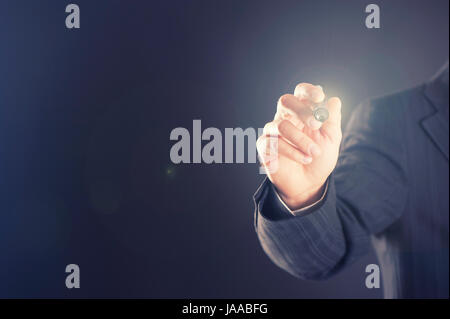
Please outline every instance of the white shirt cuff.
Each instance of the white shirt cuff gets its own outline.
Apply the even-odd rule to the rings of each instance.
[[[329,179],[327,179],[324,191],[320,199],[313,203],[305,207],[292,211],[287,205],[281,198],[275,187],[274,187],[272,183],[271,186],[277,198],[282,205],[286,208],[288,212],[295,216],[299,216],[305,211],[319,203],[323,200],[327,192],[329,181]]]

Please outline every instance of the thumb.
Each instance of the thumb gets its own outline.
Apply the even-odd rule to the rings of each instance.
[[[342,105],[341,100],[337,97],[333,97],[328,100],[327,104],[327,108],[329,112],[329,118],[323,124],[321,130],[324,134],[328,136],[331,140],[336,142],[339,141],[342,135],[341,128],[341,109]]]

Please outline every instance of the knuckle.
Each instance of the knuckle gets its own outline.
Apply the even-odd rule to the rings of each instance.
[[[282,132],[286,132],[286,130],[289,124],[287,120],[283,120],[279,122],[277,126],[279,131]]]
[[[261,136],[257,139],[256,144],[256,145],[258,153],[262,153],[263,152],[266,139],[266,137],[265,136]]]
[[[278,104],[284,107],[287,107],[287,105],[291,96],[290,94],[284,94],[279,98],[278,103]]]
[[[265,124],[263,130],[263,134],[268,134],[268,132],[270,129],[271,123],[273,122],[269,122]],[[262,137],[261,135],[260,139]]]
[[[310,85],[311,85],[311,84],[304,82],[300,82],[302,83],[299,83],[296,85],[296,89],[299,89],[304,88]]]
[[[312,85],[308,83],[303,82],[298,84],[297,85],[294,92],[295,92],[295,95],[300,96],[298,95],[303,96],[307,95],[308,90]]]
[[[276,124],[273,120],[272,122],[267,122],[263,129],[263,134],[266,135],[278,135],[278,129]]]

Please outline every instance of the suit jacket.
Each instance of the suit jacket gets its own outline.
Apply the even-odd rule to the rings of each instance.
[[[263,249],[275,264],[297,277],[304,279],[324,279],[334,274],[367,252],[373,244],[379,261],[385,298],[449,298],[449,82],[448,63],[432,80],[416,88],[363,103],[353,112],[342,141],[338,164],[328,180],[328,186],[324,199],[298,216],[294,216],[283,206],[275,195],[270,182],[266,179],[255,194],[255,228]]]

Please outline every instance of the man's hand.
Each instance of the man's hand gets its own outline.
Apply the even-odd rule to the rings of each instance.
[[[266,124],[262,135],[257,142],[257,149],[269,178],[276,188],[281,197],[291,210],[295,210],[306,206],[318,200],[322,192],[323,187],[328,177],[333,170],[337,161],[342,134],[341,127],[341,100],[336,97],[330,98],[327,103],[329,114],[328,120],[323,123],[319,122],[313,117],[312,112],[315,103],[320,103],[325,99],[325,95],[321,87],[306,83],[302,83],[296,86],[294,95],[288,94],[284,95],[279,99],[275,116],[273,121]],[[278,146],[275,166],[271,163],[269,141],[275,138]]]

